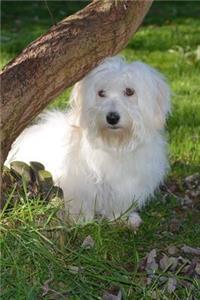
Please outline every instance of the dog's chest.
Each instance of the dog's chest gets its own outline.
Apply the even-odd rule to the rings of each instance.
[[[135,178],[132,166],[118,162],[112,166],[106,165],[106,167],[102,169],[102,178],[93,185],[95,190],[96,206],[96,210],[101,214],[107,217],[112,218],[112,214],[115,213],[115,217],[120,215],[121,213],[125,211],[131,206],[134,199],[135,192],[137,184],[137,178]]]
[[[93,184],[95,188],[98,198],[102,198],[106,199],[125,195],[129,195],[134,188],[135,183],[137,180],[137,176],[135,176],[137,172],[136,167],[133,156],[130,155],[126,157],[118,156],[114,156],[114,157],[102,155],[96,161],[95,168],[93,165],[92,172],[94,172],[94,177],[93,175],[94,181],[90,183]]]

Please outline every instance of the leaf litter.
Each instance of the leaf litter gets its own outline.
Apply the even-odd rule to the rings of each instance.
[[[176,246],[168,246],[164,251],[153,249],[141,260],[139,270],[145,272],[146,276],[146,285],[152,285],[152,286],[156,283],[157,286],[165,290],[171,295],[176,289],[181,288],[181,286],[186,286],[190,287],[193,280],[200,280],[200,267],[199,248],[189,247],[191,246],[184,246],[179,248]],[[188,257],[182,257],[186,255]]]

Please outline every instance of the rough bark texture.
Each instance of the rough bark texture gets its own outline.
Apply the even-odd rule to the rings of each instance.
[[[13,142],[16,138],[38,113],[42,111],[48,103],[66,88],[80,79],[89,71],[94,67],[105,57],[118,53],[121,49],[125,47],[129,39],[138,28],[150,7],[153,0],[119,1],[105,1],[99,0],[93,2],[77,13],[63,20],[53,27],[45,34],[26,47],[23,52],[7,65],[1,73],[2,96],[1,113],[1,146],[2,162],[4,161]]]

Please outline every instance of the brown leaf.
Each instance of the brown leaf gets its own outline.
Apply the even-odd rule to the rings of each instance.
[[[29,165],[23,162],[19,161],[14,161],[10,163],[10,167],[11,171],[16,177],[20,179],[23,178],[24,181],[25,179],[25,182],[30,183],[32,182],[32,174],[31,169]]]
[[[165,254],[163,254],[163,256],[160,260],[159,265],[160,263],[160,268],[163,270],[167,271],[168,269],[172,271],[176,271],[175,270],[178,264],[178,258],[174,257],[169,257]]]
[[[77,267],[79,266],[70,265],[69,264],[68,269],[71,274],[77,274],[82,271],[83,271],[83,268]]]
[[[147,295],[151,298],[149,299],[155,300],[159,299],[159,292],[156,290],[151,291],[151,290],[147,292]]]
[[[200,255],[200,248],[196,248],[185,245],[180,249],[183,251],[183,252],[187,254]]]
[[[42,286],[42,290],[43,290],[42,296],[46,296],[48,294],[51,289],[49,286],[49,285],[53,280],[53,278],[49,278],[51,279],[46,280]]]
[[[186,264],[190,264],[192,262],[190,260],[181,256],[179,256],[178,259],[180,263]]]
[[[173,233],[178,233],[180,229],[181,225],[181,221],[177,219],[173,218],[175,219],[172,219],[170,224],[169,227],[170,231]]]
[[[95,243],[95,242],[91,236],[89,234],[84,240],[81,246],[82,248],[86,249],[90,249],[94,247]]]
[[[151,276],[147,277],[147,279],[146,284],[149,285],[151,284],[153,279],[152,276]]]
[[[200,275],[200,263],[197,263],[195,269],[196,274],[199,275]]]
[[[173,293],[177,287],[177,282],[176,278],[172,277],[170,277],[167,282],[166,286],[167,288],[167,290],[171,295],[172,291]]]
[[[102,300],[122,300],[122,293],[120,289],[119,288],[116,294],[111,293],[107,291],[105,291],[103,295]]]
[[[147,256],[147,262],[146,267],[145,269],[148,274],[149,274],[156,273],[154,272],[158,269],[158,265],[155,259],[157,255],[156,250],[157,249],[152,249],[154,250],[151,250]]]
[[[186,194],[184,198],[182,199],[182,203],[180,203],[184,206],[192,206],[193,202],[191,198],[190,200],[190,197]],[[189,194],[191,192],[187,191],[185,192]]]
[[[173,256],[169,257],[165,254],[163,254],[163,256],[160,261],[160,266],[161,270],[165,271],[163,270],[167,271],[168,268],[171,271],[175,271],[178,264],[178,258],[174,257]]]
[[[174,255],[178,252],[178,248],[176,246],[172,245],[170,245],[167,249],[167,250],[170,255]]]
[[[170,257],[169,260],[170,267],[168,268],[172,271],[175,271],[178,265],[178,258],[174,257]]]
[[[159,263],[161,270],[164,270],[168,268],[169,266],[169,257],[165,254],[164,253],[162,257],[159,262]]]
[[[166,283],[166,282],[168,279],[168,277],[164,276],[160,276],[159,278],[159,282],[162,284]]]
[[[189,189],[193,189],[199,185],[200,181],[200,174],[198,173],[196,173],[192,175],[186,177],[184,181],[187,188],[188,187]]]
[[[150,263],[154,261],[157,255],[156,249],[152,249],[147,256],[147,263]]]
[[[185,271],[185,274],[188,276],[194,277],[195,273],[195,268],[196,270],[197,261],[195,257],[190,264],[191,265],[188,265]]]

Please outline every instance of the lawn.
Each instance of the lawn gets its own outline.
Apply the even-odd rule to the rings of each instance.
[[[121,220],[111,223],[106,221],[96,222],[82,226],[77,225],[72,227],[58,219],[56,205],[42,201],[39,197],[30,200],[25,186],[19,196],[18,204],[11,208],[5,209],[1,214],[1,286],[2,299],[103,299],[110,299],[107,294],[121,293],[124,299],[200,299],[200,265],[199,254],[194,255],[181,248],[185,245],[195,248],[200,247],[200,200],[195,193],[198,189],[198,179],[190,184],[185,178],[200,171],[200,9],[199,2],[165,1],[167,2],[155,2],[147,16],[143,25],[121,54],[129,61],[141,60],[155,67],[165,74],[172,88],[172,112],[167,124],[171,170],[166,181],[166,186],[142,212],[143,224],[136,234],[129,230]],[[1,68],[28,44],[47,30],[54,21],[50,16],[44,1],[2,1]],[[86,5],[85,1],[49,1],[48,5],[56,22]],[[64,108],[67,104],[70,90],[67,90],[49,106]],[[87,236],[91,236],[95,245],[89,244],[88,249],[81,245]],[[164,267],[161,260],[167,255],[168,260]],[[16,193],[12,192],[7,200],[11,202]],[[169,260],[173,257],[175,265]],[[147,256],[149,263],[143,259]]]

